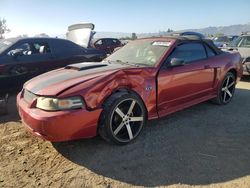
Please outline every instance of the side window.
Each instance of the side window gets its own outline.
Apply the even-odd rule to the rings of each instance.
[[[205,44],[205,46],[207,54],[208,57],[212,57],[216,55],[216,53],[209,47]]]
[[[99,40],[94,44],[99,46],[103,45],[103,41],[101,40]]]
[[[246,36],[248,37],[243,37],[243,40],[241,42],[240,47],[243,47],[250,48],[250,36]]]
[[[114,45],[119,45],[120,43],[120,41],[116,39],[113,39],[112,42]]]
[[[18,53],[18,55],[30,55],[32,54],[31,47],[32,45],[30,43],[24,42],[26,43],[23,43],[18,46],[14,49],[8,52],[8,55],[12,55],[14,53]]]
[[[41,42],[34,42],[32,45],[32,50],[33,54],[44,54],[51,53],[51,50],[49,45],[47,44],[49,43]]]
[[[31,43],[29,42],[25,42],[18,46],[14,49],[9,52],[8,51],[8,55],[13,55],[13,53],[18,54],[18,56],[22,56],[23,55],[27,56],[37,54],[43,54],[50,53],[51,51],[49,46],[48,43],[39,43],[35,42]]]
[[[108,45],[114,45],[114,43],[112,39],[106,39],[105,44]]]
[[[207,58],[205,50],[202,44],[198,43],[184,43],[186,44],[182,44],[178,46],[177,46],[168,59],[169,62],[172,58],[176,58],[184,60],[185,63],[190,63],[190,62],[198,60]]]

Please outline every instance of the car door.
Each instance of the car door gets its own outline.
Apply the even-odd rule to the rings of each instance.
[[[105,40],[106,39],[101,39],[97,40],[94,44],[94,47],[97,49],[101,50],[105,50],[106,49]]]
[[[44,72],[48,70],[51,64],[51,50],[49,45],[48,42],[39,40],[32,40],[30,41],[25,41],[21,42],[11,50],[8,54],[11,56],[11,51],[19,50],[22,52],[17,55],[18,56],[12,57],[12,62],[13,60],[11,67],[10,66],[9,70],[11,73],[11,70],[14,75],[16,71],[18,69],[24,72],[18,72],[21,73],[26,73],[30,75],[36,75],[40,73]]]
[[[29,40],[25,39],[18,42],[11,48],[5,53],[5,68],[4,73],[6,76],[6,83],[8,87],[21,86],[24,82],[37,75],[46,71],[48,66],[50,63],[48,59],[49,55],[49,48],[47,48],[47,53],[45,47],[47,43],[45,42],[41,42],[39,39],[38,41],[34,40]]]
[[[26,75],[30,73],[29,66],[28,66],[33,60],[30,55],[31,55],[31,43],[26,40],[22,40],[18,42],[11,48],[6,52],[4,61],[6,65],[5,68],[5,74],[7,75],[14,76],[22,74],[26,74]],[[28,56],[30,57],[25,57]]]
[[[52,53],[55,58],[53,58],[53,62],[51,62],[50,68],[53,69],[64,67],[70,64],[78,63],[80,62],[84,62],[88,61],[88,56],[87,52],[88,52],[87,48],[84,48],[70,41],[66,40],[60,40],[62,39],[55,40],[55,39],[50,43],[51,45]],[[88,48],[91,49],[93,48]]]
[[[106,53],[111,54],[113,51],[115,47],[115,45],[113,39],[107,39],[106,38],[105,43],[106,48],[105,49]]]
[[[35,48],[40,50],[37,52],[39,53],[34,54],[34,58],[37,58],[36,63],[33,64],[33,68],[35,65],[38,69],[38,72],[41,73],[43,73],[54,69],[53,65],[56,58],[49,42],[50,41],[45,40],[44,41],[40,41],[36,43],[32,44],[37,47]]]
[[[211,92],[213,88],[214,75],[215,73],[214,69],[211,65],[211,60],[207,57],[207,53],[203,44],[194,42],[187,42],[181,44],[177,46],[166,60],[160,70],[158,76],[157,80],[158,86],[158,111],[160,116],[162,116],[175,111],[189,106],[193,103],[197,102],[208,96]],[[182,59],[185,62],[183,66],[171,67],[169,66],[170,62],[174,58]]]
[[[112,53],[113,52],[115,48],[120,47],[120,43],[121,44],[119,40],[115,39],[109,39],[109,41],[107,45],[109,52]]]

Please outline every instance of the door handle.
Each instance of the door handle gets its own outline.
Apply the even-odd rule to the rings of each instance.
[[[205,64],[204,69],[210,69],[211,68],[210,65],[206,65]]]

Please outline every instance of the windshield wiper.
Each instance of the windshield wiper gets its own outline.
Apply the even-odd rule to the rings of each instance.
[[[113,62],[111,60],[106,59],[102,60],[103,63],[107,63],[111,64]]]
[[[118,59],[118,60],[112,61],[110,60],[106,60],[108,63],[115,62],[128,65],[137,66],[135,67],[144,66],[151,66],[145,63],[135,63],[127,61],[123,61]]]
[[[119,63],[126,64],[130,64],[127,62],[125,62],[121,60],[116,60],[114,61]]]
[[[119,61],[122,62],[124,64],[126,64],[138,67],[140,66],[136,63],[125,61],[127,62],[125,62]]]
[[[148,67],[152,66],[146,63],[137,63],[137,65],[146,66],[150,66]]]
[[[105,62],[106,64],[106,62],[110,64],[113,62],[119,62],[117,63],[127,64],[127,62],[124,62],[120,60],[112,60],[106,59],[101,62]]]
[[[127,61],[123,61],[118,59],[118,60],[113,61],[119,63],[123,64],[127,64],[131,65],[131,63]]]

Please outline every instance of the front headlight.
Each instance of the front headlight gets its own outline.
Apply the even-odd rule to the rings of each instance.
[[[84,107],[84,103],[81,97],[73,97],[60,99],[56,98],[44,97],[38,97],[36,107],[44,110],[51,111],[63,110],[76,109],[82,108]]]

